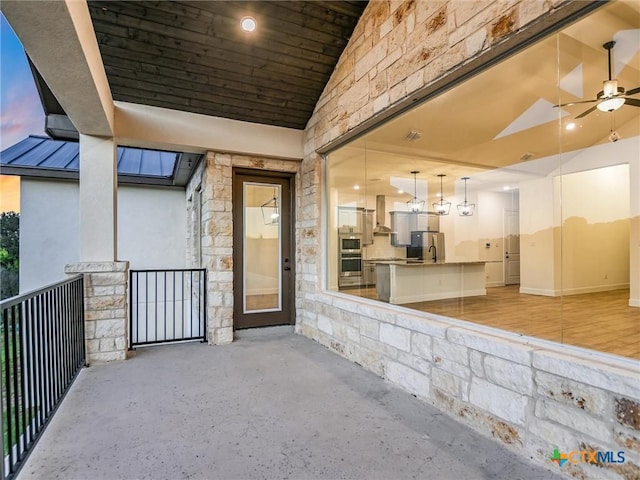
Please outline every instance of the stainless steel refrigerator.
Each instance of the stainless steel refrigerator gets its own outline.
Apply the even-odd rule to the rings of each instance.
[[[411,234],[411,246],[407,247],[407,258],[426,262],[445,263],[445,244],[444,233],[428,231],[413,231]]]

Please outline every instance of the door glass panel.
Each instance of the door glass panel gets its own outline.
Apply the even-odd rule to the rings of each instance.
[[[281,311],[282,306],[281,293],[282,288],[281,267],[281,234],[280,209],[281,185],[245,182],[243,188],[243,223],[244,313],[253,313],[269,311]]]

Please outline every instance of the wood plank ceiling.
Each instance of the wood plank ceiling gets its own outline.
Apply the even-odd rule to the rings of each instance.
[[[89,9],[114,100],[131,102],[263,124],[304,129],[323,90],[367,3],[361,1],[89,1]],[[257,29],[249,34],[240,29],[240,18],[250,15],[256,19]]]

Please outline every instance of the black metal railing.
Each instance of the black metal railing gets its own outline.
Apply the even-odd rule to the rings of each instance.
[[[137,346],[189,340],[199,340],[206,341],[206,269],[178,269],[176,270],[130,270],[130,280],[129,285],[130,297],[129,306],[130,310],[129,349]]]
[[[14,477],[81,369],[85,364],[83,279],[82,275],[21,295],[0,302],[1,359],[1,394],[3,434],[2,441],[3,454],[2,471],[4,479]]]

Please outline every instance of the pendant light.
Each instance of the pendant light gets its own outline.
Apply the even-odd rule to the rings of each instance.
[[[262,205],[261,207],[263,218],[264,223],[267,225],[277,225],[279,221],[279,208],[277,195],[277,191],[274,187],[274,195],[272,199]]]
[[[413,171],[410,173],[414,175],[414,196],[411,201],[406,202],[408,210],[413,213],[419,213],[423,211],[424,207],[425,201],[418,199],[417,194],[417,182],[416,175],[421,172],[417,171]]]
[[[443,177],[447,176],[444,174],[438,174],[438,177],[440,177],[440,182],[441,186],[440,191],[440,198],[438,202],[433,203],[433,207],[436,214],[441,215],[448,215],[451,207],[451,202],[444,200],[443,195]]]
[[[471,177],[461,177],[464,182],[464,202],[457,205],[458,210],[460,216],[472,216],[475,208],[475,204],[467,202],[467,182]]]

